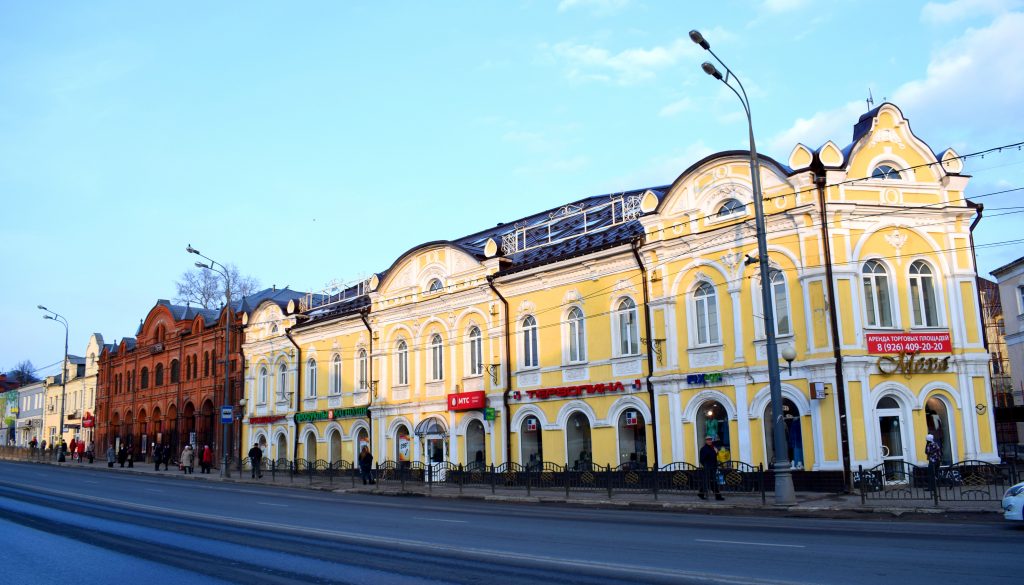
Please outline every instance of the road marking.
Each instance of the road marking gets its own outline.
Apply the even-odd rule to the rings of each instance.
[[[98,481],[88,480],[83,480],[83,483],[95,484],[99,483]]]
[[[161,493],[165,490],[150,488],[146,488],[145,491],[155,492],[160,493]]]
[[[466,523],[469,521],[458,520],[454,520],[435,518],[418,517],[414,517],[413,519],[439,522],[460,523]]]
[[[259,505],[262,505],[280,507],[288,507],[288,505],[286,504],[275,503],[265,502],[255,502]]]
[[[779,547],[800,548],[806,548],[805,545],[782,544],[772,543],[747,542],[743,541],[718,540],[708,539],[694,539],[698,542],[712,543],[733,544],[759,546]]]

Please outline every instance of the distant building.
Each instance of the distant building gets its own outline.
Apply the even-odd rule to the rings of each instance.
[[[992,346],[990,341],[990,350],[994,355],[997,350],[1002,351],[1005,356],[1005,364],[1008,370],[999,376],[999,389],[1004,394],[996,406],[1008,409],[1000,413],[998,420],[1001,424],[1000,428],[1007,434],[1012,426],[1017,436],[1006,435],[1001,443],[1020,443],[1020,437],[1024,436],[1024,256],[991,272],[998,284],[1002,315],[998,322],[1002,325],[1005,346]],[[993,375],[993,390],[996,391],[997,378]]]

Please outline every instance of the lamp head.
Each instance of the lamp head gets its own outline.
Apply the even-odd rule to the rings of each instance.
[[[187,253],[195,254],[199,254],[200,252],[189,244],[188,244],[186,248]]]
[[[240,398],[239,401],[239,405],[244,408],[247,403],[247,399],[245,398]]]
[[[37,305],[37,308],[44,311],[48,310],[46,307],[40,304],[41,305]]]
[[[49,315],[44,315],[43,318],[46,319],[52,319],[54,318]]]
[[[705,50],[709,50],[710,46],[709,44],[699,31],[695,30],[692,30],[688,33],[691,40]]]
[[[195,262],[195,266],[199,268],[208,269],[210,268],[207,264],[200,262]]]
[[[723,76],[717,69],[714,65],[709,62],[704,62],[701,67],[705,73],[719,80],[723,80]]]
[[[796,350],[791,346],[787,345],[782,348],[781,353],[781,357],[786,361],[791,363],[796,357]]]

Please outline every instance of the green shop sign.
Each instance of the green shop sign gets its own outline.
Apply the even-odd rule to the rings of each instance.
[[[365,417],[368,411],[367,407],[342,408],[338,409],[302,412],[296,413],[294,418],[296,422],[312,422],[324,420],[331,420],[343,418],[348,418]]]

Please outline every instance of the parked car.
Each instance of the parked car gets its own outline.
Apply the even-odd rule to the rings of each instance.
[[[1002,502],[1002,507],[1005,520],[1024,521],[1024,482],[1020,482],[1011,487],[1005,492]]]
[[[1018,464],[1024,464],[1024,444],[1002,444],[997,448],[1002,461],[1008,463],[1012,461]]]

